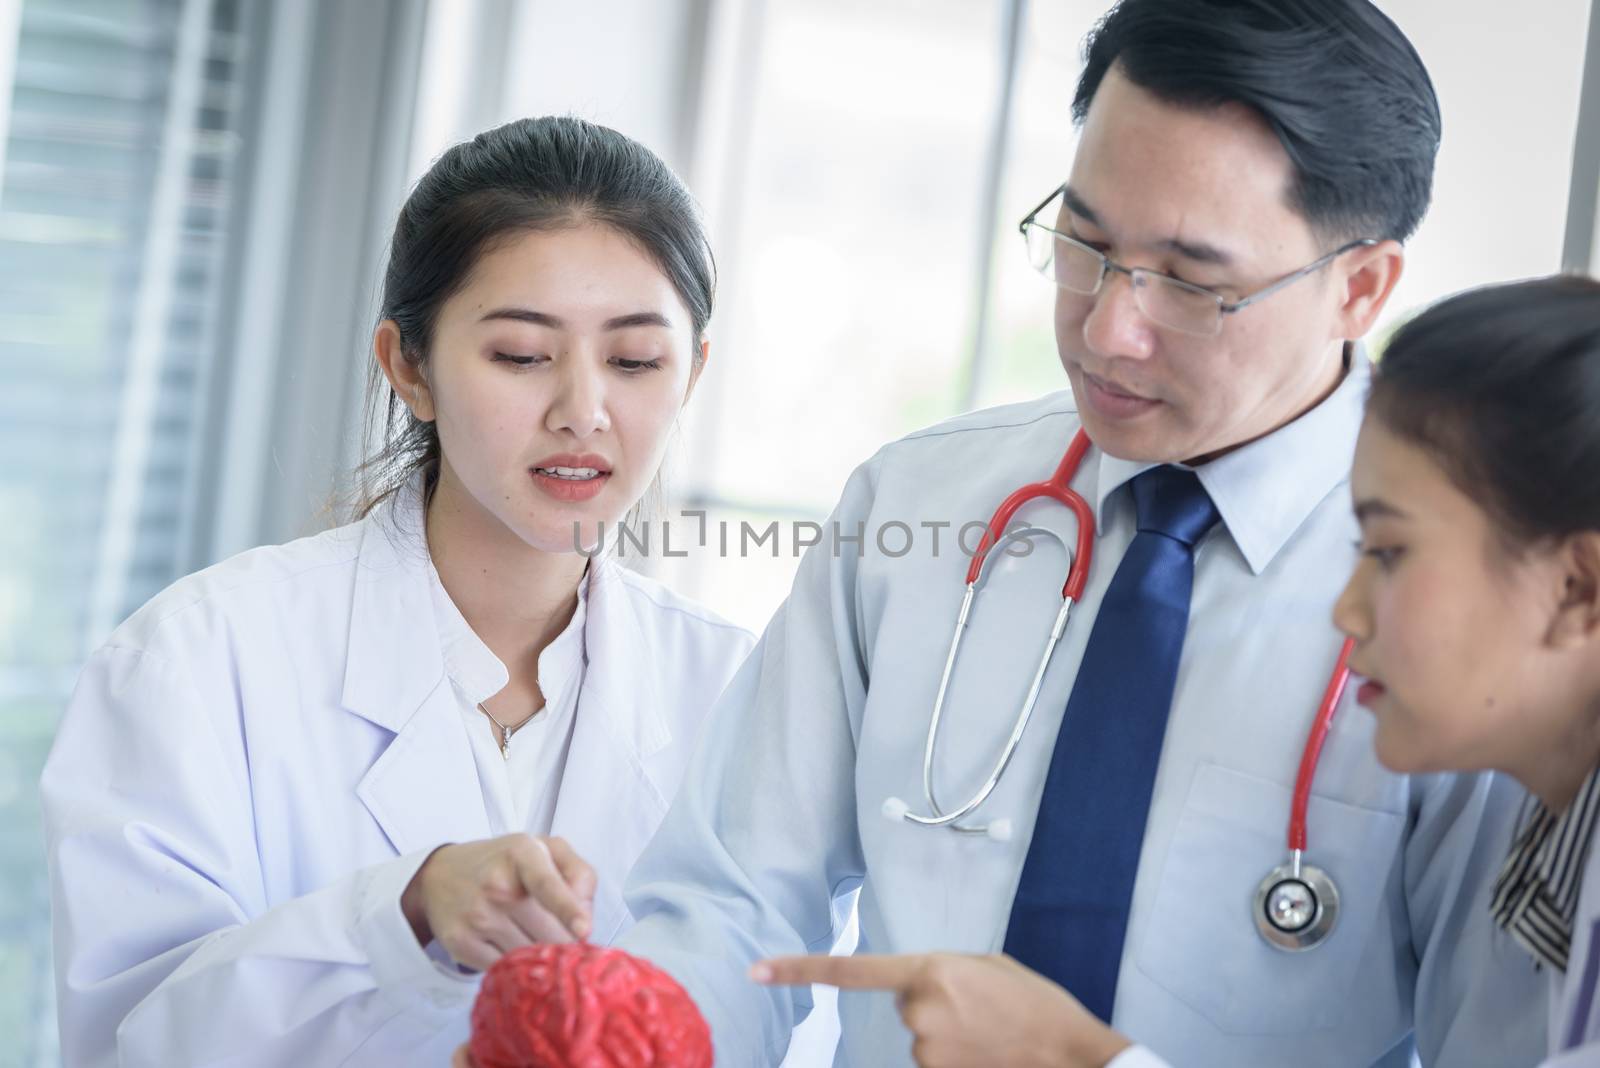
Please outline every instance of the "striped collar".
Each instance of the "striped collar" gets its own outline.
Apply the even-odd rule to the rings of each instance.
[[[1600,769],[1590,772],[1570,805],[1559,815],[1551,813],[1537,798],[1529,797],[1521,829],[1495,885],[1490,907],[1495,920],[1541,963],[1566,971],[1584,866],[1600,806]]]

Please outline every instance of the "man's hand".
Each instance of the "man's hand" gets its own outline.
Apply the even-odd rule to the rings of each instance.
[[[902,1020],[913,1036],[912,1054],[920,1068],[1101,1068],[1132,1043],[1099,1021],[1063,988],[1004,956],[932,955],[839,957],[820,955],[772,959],[754,965],[750,977],[768,985],[803,985],[818,983],[848,989],[893,991]]]

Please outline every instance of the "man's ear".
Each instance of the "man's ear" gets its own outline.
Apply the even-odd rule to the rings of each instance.
[[[1388,300],[1403,271],[1404,253],[1402,246],[1394,240],[1386,240],[1373,245],[1351,250],[1335,261],[1335,268],[1341,272],[1341,301],[1334,331],[1334,340],[1357,340],[1369,332]]]
[[[1560,577],[1563,585],[1547,637],[1548,643],[1557,648],[1573,648],[1600,642],[1600,532],[1586,531],[1570,537],[1559,551]]]
[[[375,330],[373,345],[374,357],[395,393],[419,421],[428,422],[435,418],[434,404],[428,382],[421,368],[405,356],[398,326],[392,319],[384,319]]]

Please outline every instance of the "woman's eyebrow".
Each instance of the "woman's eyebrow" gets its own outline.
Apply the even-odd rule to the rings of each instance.
[[[565,321],[556,316],[529,308],[511,306],[492,310],[481,316],[480,321],[503,320],[519,321],[559,330],[566,325]]]
[[[1369,519],[1378,518],[1404,519],[1409,518],[1407,513],[1384,500],[1376,497],[1369,497],[1357,501],[1354,506],[1354,512],[1357,519],[1364,522]]]
[[[667,317],[657,312],[646,311],[610,318],[604,324],[604,329],[611,330],[643,326],[653,326],[671,329],[673,324]]]
[[[488,311],[479,321],[504,320],[520,321],[553,329],[563,329],[568,325],[562,318],[530,308],[511,306]],[[644,326],[653,326],[671,329],[673,324],[666,316],[654,311],[640,311],[610,318],[603,323],[603,330],[613,330]]]

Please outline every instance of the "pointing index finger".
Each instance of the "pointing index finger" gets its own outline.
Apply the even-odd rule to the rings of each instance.
[[[844,989],[880,990],[902,992],[910,985],[921,963],[921,957],[906,955],[880,955],[864,954],[853,956],[811,955],[776,958],[756,963],[751,970],[751,979],[767,985],[804,985],[819,983]]]

